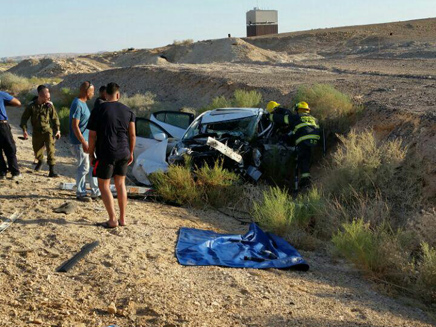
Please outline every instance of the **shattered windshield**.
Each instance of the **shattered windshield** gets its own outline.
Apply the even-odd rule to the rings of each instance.
[[[251,117],[221,122],[206,123],[202,124],[200,120],[194,123],[188,130],[183,139],[189,139],[193,138],[197,136],[210,136],[215,137],[219,139],[226,136],[232,136],[247,140],[251,139],[254,135],[256,128],[257,116],[251,116]]]

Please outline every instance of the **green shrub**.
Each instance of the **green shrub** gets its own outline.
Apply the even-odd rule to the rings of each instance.
[[[190,162],[188,159],[184,166],[173,165],[169,167],[167,173],[157,172],[150,175],[150,180],[155,188],[157,194],[166,201],[193,207],[203,207],[207,206],[220,207],[226,206],[237,199],[237,193],[239,189],[239,177],[234,173],[223,168],[222,163],[216,162],[213,167],[205,166],[193,170]]]
[[[257,222],[263,226],[268,230],[279,235],[285,236],[291,231],[296,228],[306,230],[308,229],[310,224],[320,211],[323,205],[319,191],[315,187],[306,194],[299,195],[294,201],[285,189],[283,190],[278,187],[273,187],[263,193],[263,200],[259,203],[254,202],[253,216]]]
[[[408,150],[402,147],[402,141],[398,139],[381,143],[376,141],[373,132],[367,130],[360,133],[352,131],[346,136],[339,136],[341,143],[336,151],[332,156],[332,163],[326,174],[326,179],[324,183],[326,189],[335,196],[349,198],[355,193],[375,195],[378,190],[381,190],[382,194],[392,188],[390,183],[393,179],[395,173],[402,163]]]
[[[211,206],[220,208],[232,202],[238,197],[237,193],[238,189],[236,186],[239,181],[239,177],[233,172],[231,172],[223,168],[222,162],[216,161],[213,167],[211,167],[207,164],[202,167],[195,170],[196,180],[197,185],[202,189],[203,197],[206,203],[210,204]]]
[[[70,108],[71,104],[73,101],[78,95],[78,94],[67,87],[63,87],[56,93],[54,93],[53,97],[53,101],[56,107],[63,107]]]
[[[436,249],[432,248],[426,243],[422,243],[421,246],[422,253],[422,257],[420,262],[418,266],[418,276],[416,286],[417,284],[417,290],[426,300],[431,302],[436,303]]]
[[[238,107],[246,107],[250,108],[259,106],[259,105],[262,100],[262,96],[259,92],[254,90],[250,91],[241,90],[237,90],[234,92],[233,101],[233,106]]]
[[[136,94],[130,97],[123,96],[119,101],[132,109],[133,109],[138,117],[148,117],[152,108],[156,103],[154,94],[150,92],[146,92],[145,94]]]
[[[232,102],[225,97],[223,96],[220,96],[213,98],[212,102],[207,106],[199,110],[199,114],[207,111],[212,110],[219,108],[225,108],[232,107]]]
[[[16,95],[23,92],[27,92],[35,88],[39,85],[44,84],[56,84],[62,81],[58,78],[36,78],[38,77],[27,78],[23,77],[7,72],[0,74],[0,88],[8,91]]]
[[[60,122],[61,133],[64,137],[65,136],[69,135],[69,119],[70,109],[66,107],[62,107],[59,111],[58,109],[58,115]]]
[[[250,91],[240,90],[236,90],[233,95],[232,99],[228,99],[224,96],[220,96],[213,98],[212,102],[207,106],[200,109],[198,113],[203,113],[203,112],[219,108],[240,107],[257,107],[262,100],[262,96],[259,92],[254,90]]]
[[[150,181],[153,185],[157,194],[165,201],[175,203],[179,205],[185,205],[193,207],[198,207],[202,205],[201,193],[192,176],[190,165],[181,166],[175,165],[170,167],[166,173],[160,171],[153,173],[149,176]]]
[[[297,91],[297,93],[292,103],[294,105],[301,101],[307,102],[312,110],[312,114],[319,119],[321,126],[325,128],[328,133],[343,133],[347,132],[352,124],[354,114],[360,110],[354,106],[351,98],[347,95],[335,89],[332,85],[324,84],[316,84],[311,86],[301,86]]]

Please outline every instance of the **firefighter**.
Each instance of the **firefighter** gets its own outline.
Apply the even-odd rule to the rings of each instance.
[[[297,148],[297,170],[295,173],[297,177],[300,174],[298,189],[306,189],[310,187],[311,183],[311,177],[310,173],[312,150],[313,147],[317,146],[320,140],[320,131],[317,119],[310,115],[310,108],[307,102],[300,102],[295,105],[295,113],[288,109],[280,107],[280,104],[271,101],[267,106],[267,110],[271,121],[280,126],[286,126],[289,131],[288,136],[291,137],[287,139]]]

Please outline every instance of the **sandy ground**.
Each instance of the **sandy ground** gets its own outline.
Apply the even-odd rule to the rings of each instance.
[[[377,286],[368,282],[354,269],[342,262],[333,260],[326,255],[307,252],[302,253],[312,268],[306,273],[277,270],[232,269],[217,267],[184,267],[178,264],[174,253],[179,227],[191,227],[233,233],[244,233],[247,227],[230,218],[215,212],[179,208],[132,199],[128,208],[128,226],[109,231],[93,224],[107,218],[101,201],[79,205],[75,213],[68,215],[54,213],[53,209],[68,201],[74,201],[74,193],[57,189],[59,182],[73,182],[74,164],[64,137],[57,145],[58,169],[62,176],[57,179],[47,179],[47,171],[36,173],[32,171],[33,156],[30,141],[17,140],[18,156],[24,177],[19,183],[8,180],[0,182],[0,210],[2,218],[7,217],[17,210],[25,214],[1,235],[0,266],[0,327],[37,325],[61,327],[106,326],[115,323],[121,327],[138,326],[342,326],[431,326],[436,323],[413,302],[406,304],[407,299],[396,300],[380,293]],[[99,246],[67,273],[57,273],[56,269],[84,245],[97,240],[101,242]],[[17,125],[22,109],[8,108],[15,138],[20,135]],[[112,301],[118,309],[118,314],[108,314],[107,309]]]

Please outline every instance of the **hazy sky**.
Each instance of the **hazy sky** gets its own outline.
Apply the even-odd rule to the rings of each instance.
[[[246,32],[245,19],[245,12],[258,5],[262,9],[275,9],[279,11],[279,32],[285,32],[328,27],[388,22],[421,18],[436,17],[436,0],[272,0],[111,0],[0,0],[1,15],[0,24],[0,57],[48,53],[70,52],[83,53],[122,49],[130,47],[139,48],[151,48],[168,44],[176,40],[191,39],[202,40],[226,37],[229,32],[234,36],[244,37]]]

